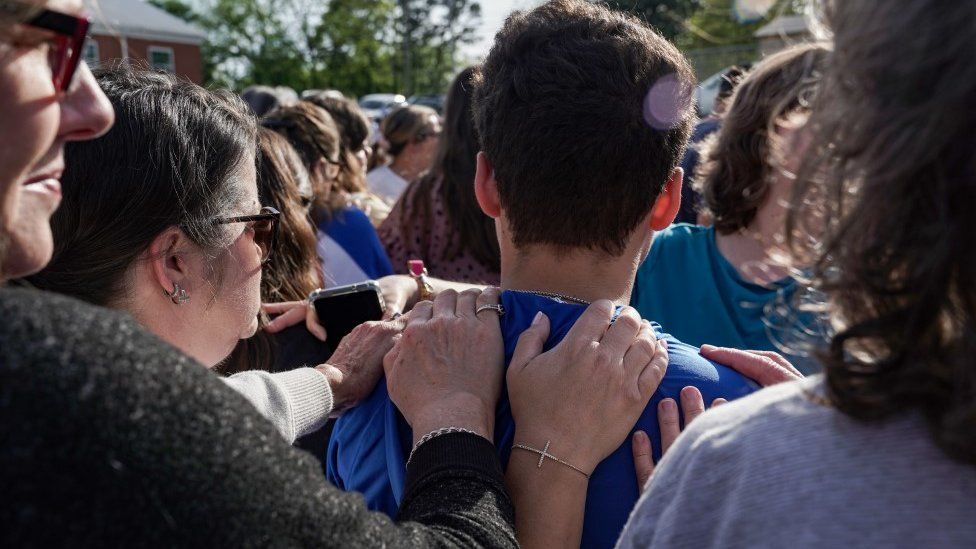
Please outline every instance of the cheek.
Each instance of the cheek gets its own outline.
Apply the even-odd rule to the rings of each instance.
[[[5,243],[3,266],[3,279],[29,275],[40,270],[50,261],[53,252],[54,244],[49,220],[53,211],[52,204],[41,196],[25,191],[19,185],[10,201],[14,210],[12,215],[4,213],[2,229]]]
[[[224,281],[226,308],[228,316],[232,316],[235,320],[230,324],[240,327],[242,337],[248,337],[252,335],[257,326],[257,317],[260,310],[261,301],[260,288],[262,274],[259,253],[250,238],[245,235],[238,239],[228,254]]]
[[[0,101],[2,105],[2,115],[0,119],[0,213],[4,222],[4,230],[13,223],[22,224],[16,219],[19,215],[29,213],[18,203],[23,201],[19,196],[21,183],[38,164],[49,155],[55,145],[60,119],[60,110],[57,98],[53,91],[46,60],[38,52],[16,53],[0,53]]]

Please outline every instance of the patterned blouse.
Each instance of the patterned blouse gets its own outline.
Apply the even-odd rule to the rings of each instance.
[[[414,197],[421,187],[415,184],[410,186],[378,229],[378,235],[386,250],[397,274],[407,274],[407,260],[422,259],[431,277],[452,281],[477,284],[498,285],[500,281],[500,273],[484,265],[463,249],[455,259],[445,259],[449,246],[453,243],[455,229],[451,226],[440,192],[442,181],[438,181],[431,189],[429,196],[416,198],[430,201],[429,218],[410,206],[416,201]]]

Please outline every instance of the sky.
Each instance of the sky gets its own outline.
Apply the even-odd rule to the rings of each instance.
[[[508,14],[513,10],[531,8],[541,3],[542,0],[481,0],[482,16],[482,23],[478,33],[477,41],[465,47],[464,52],[472,60],[479,59],[487,55],[492,43],[495,34],[501,27]]]

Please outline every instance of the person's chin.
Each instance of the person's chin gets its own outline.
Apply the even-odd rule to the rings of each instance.
[[[33,220],[40,225],[28,231],[16,230],[11,234],[3,235],[4,242],[0,246],[0,251],[4,256],[0,262],[2,266],[2,272],[0,278],[7,279],[19,278],[36,273],[44,268],[51,261],[54,247],[52,234],[46,219],[42,220]]]
[[[259,323],[257,315],[253,315],[253,319],[249,325],[245,329],[241,334],[241,339],[248,339],[254,336],[257,332],[259,327]]]
[[[30,275],[44,268],[51,260],[54,246],[50,220],[60,203],[61,199],[60,183],[54,179],[28,184],[22,187],[15,212],[4,228],[4,256],[2,260],[4,278],[12,278]]]

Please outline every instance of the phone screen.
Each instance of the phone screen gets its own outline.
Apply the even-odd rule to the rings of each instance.
[[[340,340],[353,330],[357,326],[368,321],[381,320],[383,313],[381,297],[374,288],[365,290],[337,295],[319,297],[313,301],[317,316],[327,332],[328,341],[333,347],[337,346]]]

